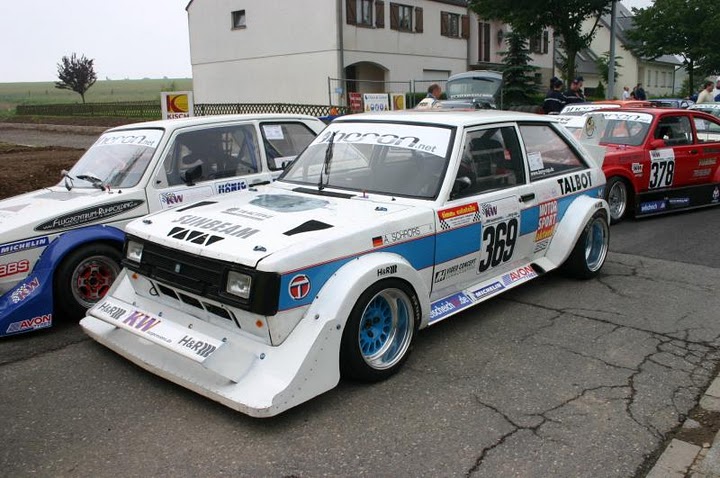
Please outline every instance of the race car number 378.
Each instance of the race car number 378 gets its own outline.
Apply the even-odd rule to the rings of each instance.
[[[651,162],[651,166],[649,188],[653,189],[657,188],[668,187],[672,185],[674,176],[675,162],[674,153],[672,149],[665,149],[650,151]]]

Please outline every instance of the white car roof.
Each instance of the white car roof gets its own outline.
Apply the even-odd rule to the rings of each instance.
[[[294,120],[308,120],[321,121],[317,118],[309,115],[291,114],[238,114],[232,115],[196,116],[188,118],[184,118],[143,122],[130,124],[112,128],[109,131],[146,128],[163,128],[169,130],[193,126],[215,124],[238,121],[250,121],[254,120],[261,121]]]
[[[335,119],[332,123],[337,123],[349,121],[395,121],[419,123],[427,123],[451,126],[467,126],[485,124],[491,124],[514,121],[529,121],[556,122],[551,116],[511,111],[489,110],[459,111],[460,110],[442,111],[428,109],[430,110],[408,110],[372,113],[363,113],[344,116]]]

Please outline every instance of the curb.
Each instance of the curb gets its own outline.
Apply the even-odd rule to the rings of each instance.
[[[84,126],[66,125],[40,124],[36,123],[14,123],[0,122],[0,129],[30,130],[56,132],[61,133],[69,133],[85,135],[99,135],[111,127]]]
[[[720,473],[720,430],[715,436],[712,444],[706,443],[702,446],[673,438],[645,478],[680,478],[684,477],[697,478],[720,478]],[[700,400],[699,405],[702,409],[714,412],[720,412],[720,375],[713,380],[710,386]],[[693,428],[698,425],[693,419],[687,419],[682,425],[681,429]]]

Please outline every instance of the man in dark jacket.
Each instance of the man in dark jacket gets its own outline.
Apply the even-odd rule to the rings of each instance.
[[[586,101],[582,88],[584,79],[582,76],[578,76],[572,81],[569,89],[565,92],[566,100],[568,104],[573,103],[581,103]]]
[[[543,109],[546,114],[556,114],[560,112],[567,102],[565,96],[562,92],[563,83],[558,77],[553,77],[550,81],[550,88],[547,93],[543,105]]]

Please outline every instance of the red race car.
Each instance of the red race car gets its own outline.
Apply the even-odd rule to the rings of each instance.
[[[700,111],[680,109],[622,109],[588,113],[581,133],[585,140],[591,140],[606,148],[603,170],[607,179],[605,197],[610,207],[612,223],[617,223],[628,215],[643,216],[718,204],[720,203],[720,171],[718,167],[720,156],[720,119]]]

